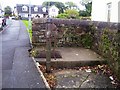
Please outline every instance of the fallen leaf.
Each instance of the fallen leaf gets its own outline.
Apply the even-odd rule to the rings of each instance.
[[[91,69],[86,69],[85,71],[87,72],[91,72]]]
[[[108,77],[112,80],[114,80],[113,77],[113,76]]]

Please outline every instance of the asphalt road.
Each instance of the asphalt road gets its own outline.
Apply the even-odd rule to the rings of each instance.
[[[27,32],[26,28],[21,21],[12,21],[12,22],[11,26],[10,26],[0,34],[1,37],[2,35],[2,46],[1,44],[2,50],[2,88],[45,88],[45,86],[42,79],[39,74],[35,66],[33,61],[32,60],[29,56],[28,51],[27,51],[30,47],[29,37]]]

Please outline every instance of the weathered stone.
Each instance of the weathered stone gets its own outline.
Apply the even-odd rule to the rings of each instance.
[[[32,23],[39,24],[48,22],[47,21],[47,19],[43,18],[37,18],[36,20],[36,18],[32,20]]]
[[[39,31],[33,31],[32,34],[33,37],[37,35],[39,35]]]
[[[35,24],[32,24],[32,31],[39,31],[39,26]]]
[[[57,82],[56,88],[77,88],[78,90],[82,88],[90,88],[88,89],[97,88],[113,88],[113,84],[112,86],[111,81],[108,76],[99,74],[91,73],[93,72],[89,73],[81,70],[64,70],[56,72],[53,74],[56,76]]]
[[[33,36],[32,39],[32,43],[36,43],[39,42],[39,37],[37,36]]]

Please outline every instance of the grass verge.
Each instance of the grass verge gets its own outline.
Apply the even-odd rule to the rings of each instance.
[[[32,40],[32,29],[29,29],[29,24],[28,20],[22,20],[22,21],[26,27],[30,37],[30,40]],[[31,26],[30,28],[32,28]]]

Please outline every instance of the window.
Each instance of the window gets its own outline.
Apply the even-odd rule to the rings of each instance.
[[[55,9],[52,9],[52,12],[55,12]]]
[[[34,7],[34,11],[37,12],[38,12],[38,7]]]
[[[44,6],[42,9],[43,12],[46,12],[46,8]]]
[[[111,13],[111,9],[112,3],[107,3],[107,21],[110,22]]]
[[[28,7],[27,6],[23,6],[22,9],[22,11],[28,11]]]

